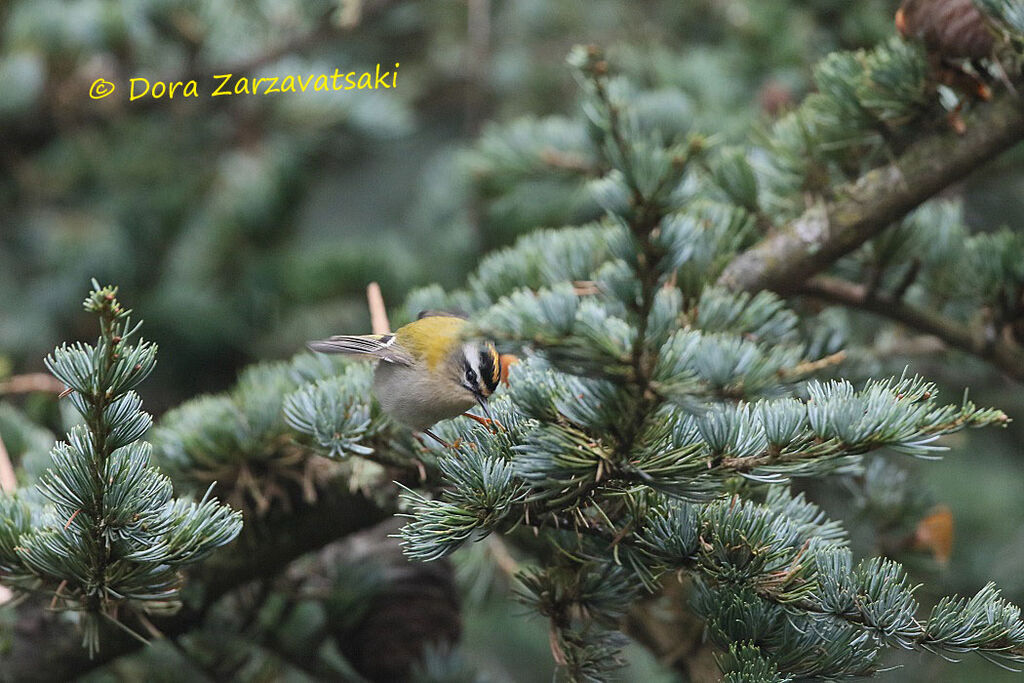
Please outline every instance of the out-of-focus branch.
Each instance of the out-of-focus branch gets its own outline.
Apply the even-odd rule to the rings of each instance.
[[[11,460],[5,446],[2,436],[0,436],[0,492],[8,494],[13,492],[17,486],[17,481]],[[4,586],[0,586],[0,606],[11,600],[12,592]]]
[[[686,606],[690,597],[690,582],[672,577],[662,581],[662,590],[654,597],[639,602],[625,617],[622,624],[624,632],[643,646],[655,656],[662,665],[673,670],[687,683],[699,683],[720,680],[721,674],[714,657],[715,649],[705,637],[705,625],[702,619],[692,613]]]
[[[7,493],[13,492],[17,486],[17,481],[14,469],[1,435],[0,437],[0,491]]]
[[[29,373],[9,377],[7,380],[0,382],[0,395],[7,394],[17,394],[37,392],[42,392],[59,394],[67,388],[58,380],[48,373]]]
[[[996,335],[990,339],[983,334],[974,332],[967,326],[932,312],[919,309],[883,294],[869,295],[866,287],[829,276],[816,276],[800,287],[799,292],[824,301],[871,312],[889,319],[900,322],[916,330],[939,338],[947,345],[978,356],[990,362],[1007,375],[1019,381],[1024,381],[1024,349],[1009,339]]]
[[[291,54],[303,52],[315,46],[341,38],[355,29],[366,19],[374,17],[392,5],[395,0],[362,0],[358,2],[346,2],[341,9],[333,7],[323,15],[314,28],[306,33],[295,35],[265,51],[237,62],[221,64],[213,69],[207,66],[201,70],[193,69],[183,78],[179,77],[173,80],[187,80],[203,78],[212,73],[229,73],[237,75],[248,74]]]
[[[173,616],[150,616],[150,621],[169,639],[187,632],[201,623],[207,610],[225,594],[255,579],[274,576],[293,560],[332,541],[375,525],[392,512],[359,493],[350,492],[345,481],[337,481],[321,492],[312,504],[298,502],[290,513],[271,514],[259,521],[248,521],[241,537],[232,544],[216,552],[189,575],[184,592],[184,606]],[[14,637],[0,667],[0,681],[39,681],[72,680],[142,646],[140,641],[113,626],[106,628],[101,637],[101,649],[92,660],[82,646],[80,634],[57,614],[44,610],[33,600],[20,606]]]
[[[735,290],[758,291],[767,288],[784,294],[796,291],[813,275],[823,270],[943,189],[967,176],[974,170],[1024,139],[1024,101],[1014,94],[1005,93],[996,101],[978,107],[975,115],[968,120],[966,134],[958,135],[952,131],[927,137],[913,144],[893,164],[868,172],[854,183],[838,190],[833,200],[821,202],[790,223],[773,232],[731,262],[719,278],[719,283]]]
[[[371,331],[375,334],[386,334],[390,333],[390,324],[382,294],[379,284],[376,282],[371,282],[367,288],[367,296],[368,304],[371,320]]]

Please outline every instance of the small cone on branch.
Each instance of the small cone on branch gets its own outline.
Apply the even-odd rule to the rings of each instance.
[[[996,37],[984,14],[975,6],[972,0],[903,0],[895,19],[897,29],[904,38],[921,40],[929,52],[943,59],[980,59],[991,55],[995,46]]]

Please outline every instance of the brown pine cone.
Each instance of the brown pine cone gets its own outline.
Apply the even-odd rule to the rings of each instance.
[[[979,59],[992,55],[995,43],[995,36],[986,18],[971,0],[904,0],[896,14],[896,28],[906,38],[921,39],[928,51],[944,59]]]

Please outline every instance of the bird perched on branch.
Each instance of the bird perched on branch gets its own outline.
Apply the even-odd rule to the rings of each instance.
[[[373,390],[384,412],[398,422],[427,435],[446,446],[444,441],[428,430],[439,421],[461,415],[476,404],[480,406],[487,418],[466,414],[484,424],[493,424],[486,402],[503,377],[502,359],[492,342],[466,339],[467,323],[463,318],[444,313],[424,312],[419,319],[400,328],[392,334],[338,335],[325,340],[309,342],[308,347],[315,352],[357,355],[378,360],[374,376]]]

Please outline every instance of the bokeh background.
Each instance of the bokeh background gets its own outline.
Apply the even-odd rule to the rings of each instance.
[[[59,342],[94,336],[78,305],[92,278],[121,285],[123,298],[145,318],[144,334],[161,345],[157,374],[142,390],[147,407],[157,415],[187,398],[227,388],[249,362],[291,356],[309,339],[332,333],[369,330],[365,284],[379,281],[394,323],[408,317],[403,298],[414,286],[461,284],[483,255],[536,228],[580,221],[597,211],[570,176],[520,169],[513,184],[502,174],[531,141],[521,117],[541,118],[555,140],[577,112],[575,84],[563,60],[573,43],[598,43],[642,91],[647,111],[722,143],[749,144],[779,114],[811,90],[812,65],[829,51],[870,46],[893,35],[894,0],[728,0],[662,1],[441,0],[427,3],[379,0],[223,2],[211,0],[13,0],[0,7],[0,379],[43,370],[42,357]],[[1024,602],[1024,392],[979,361],[945,353],[909,353],[893,331],[891,348],[870,368],[879,375],[910,367],[937,380],[955,398],[969,385],[974,401],[1002,408],[1017,421],[1004,431],[971,434],[949,441],[954,453],[939,463],[909,463],[923,506],[942,502],[952,508],[957,529],[953,556],[945,566],[923,555],[910,563],[927,590],[922,602],[952,591],[971,594],[991,578],[1018,604]],[[499,594],[467,600],[465,657],[500,680],[548,680],[551,667],[544,624],[523,617]],[[369,70],[401,63],[396,90],[209,98],[215,73],[258,76]],[[1024,154],[1016,149],[955,190],[972,230],[1024,224]],[[0,434],[16,454],[21,416],[57,431],[63,418],[51,394],[0,394]],[[905,656],[888,680],[1000,680],[1003,672],[973,660],[953,668],[934,657]],[[130,77],[199,81],[203,97],[128,101],[126,84]],[[878,552],[881,544],[875,525],[857,526],[855,496],[832,493],[823,503],[851,521],[858,553]],[[673,680],[647,654],[634,647],[628,680]],[[877,318],[852,317],[851,333],[879,342]],[[118,92],[102,101],[88,98],[89,85],[100,76],[118,85]],[[474,576],[466,575],[464,585],[471,599]]]

